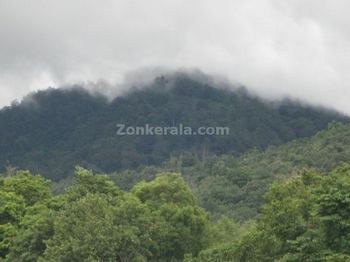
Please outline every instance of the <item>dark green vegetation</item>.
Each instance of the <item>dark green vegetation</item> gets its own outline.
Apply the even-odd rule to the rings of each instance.
[[[0,258],[5,261],[182,261],[190,262],[263,261],[350,261],[350,230],[349,226],[350,208],[350,164],[341,164],[330,172],[323,173],[314,169],[305,169],[293,175],[285,177],[273,183],[268,190],[259,217],[254,221],[239,224],[226,217],[215,220],[202,208],[198,206],[195,196],[180,175],[176,173],[161,173],[153,180],[139,182],[128,192],[122,190],[105,175],[95,175],[90,171],[77,167],[76,172],[76,182],[62,194],[54,196],[50,193],[50,182],[39,176],[33,176],[27,171],[18,171],[15,175],[0,178]]]
[[[80,89],[42,91],[0,112],[0,161],[3,173],[0,177],[0,261],[32,262],[37,261],[109,261],[132,262],[136,261],[207,262],[333,261],[337,262],[350,261],[350,163],[350,127],[348,119],[331,112],[322,111],[287,102],[272,106],[248,95],[244,90],[228,91],[214,88],[183,76],[168,81],[160,77],[149,87],[131,92],[109,103],[103,96],[93,96]],[[167,126],[182,124],[194,127],[205,126],[229,126],[232,134],[226,137],[175,136],[117,137],[115,123],[122,123],[133,126],[145,124]],[[33,175],[28,171],[18,171],[24,168],[43,175]],[[72,167],[77,164],[84,167],[77,167],[73,177]]]
[[[350,261],[350,230],[349,226],[350,208],[350,164],[342,164],[330,172],[323,174],[315,170],[305,170],[296,175],[274,183],[270,188],[265,198],[266,203],[262,207],[262,213],[253,228],[238,240],[231,243],[221,244],[203,251],[195,258],[189,258],[185,261],[200,262],[211,261],[296,261],[336,261],[343,262]]]
[[[109,102],[102,96],[92,95],[80,88],[40,91],[28,97],[20,104],[15,104],[0,111],[0,170],[4,171],[5,167],[9,165],[31,170],[56,181],[70,175],[76,164],[102,172],[111,172],[144,165],[157,165],[165,161],[171,155],[178,155],[184,152],[189,152],[201,160],[216,154],[241,154],[253,148],[264,149],[269,145],[278,145],[297,138],[308,137],[323,129],[331,120],[348,121],[348,119],[334,113],[302,106],[297,103],[287,102],[273,106],[251,96],[243,88],[232,91],[214,88],[184,75],[169,79],[158,78],[151,85],[140,90],[135,90]],[[195,128],[202,126],[229,126],[230,136],[119,136],[115,135],[117,123],[123,123],[129,126],[143,126],[147,124],[154,126],[176,126],[181,124]]]
[[[263,261],[350,261],[350,231],[349,227],[350,207],[350,165],[343,162],[350,162],[350,125],[333,123],[311,138],[298,140],[276,147],[271,147],[262,152],[255,150],[238,157],[224,155],[203,161],[190,154],[171,158],[160,167],[146,167],[114,173],[110,175],[95,175],[90,171],[77,167],[75,179],[62,182],[66,187],[60,194],[52,195],[49,181],[39,176],[32,176],[29,172],[9,170],[0,180],[0,257],[6,261],[184,261],[188,262]],[[182,172],[184,179],[173,171]]]
[[[314,137],[296,140],[281,146],[270,146],[266,151],[253,150],[240,156],[225,155],[209,158],[204,161],[198,159],[195,155],[185,154],[179,157],[173,157],[159,167],[147,167],[124,171],[111,174],[112,179],[123,188],[128,189],[136,182],[143,179],[153,179],[158,172],[180,172],[191,186],[198,197],[201,205],[215,216],[225,215],[233,217],[237,220],[243,220],[254,218],[258,213],[263,200],[263,196],[270,184],[275,180],[292,174],[305,167],[313,167],[324,172],[328,172],[342,161],[350,162],[350,126],[346,124],[332,123],[325,130],[318,132]]]

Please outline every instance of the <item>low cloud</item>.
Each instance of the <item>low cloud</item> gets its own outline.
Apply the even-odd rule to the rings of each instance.
[[[196,68],[208,74],[220,75],[246,86],[255,93],[267,98],[275,99],[287,96],[303,100],[313,104],[327,106],[350,114],[350,17],[348,13],[350,2],[346,0],[327,0],[323,1],[309,0],[249,0],[245,1],[231,0],[153,0],[147,1],[125,0],[108,0],[104,1],[90,0],[57,1],[45,0],[22,1],[16,0],[0,0],[0,106],[7,105],[14,99],[19,99],[29,91],[54,86],[84,82],[109,83],[116,89],[110,93],[117,94],[125,85],[120,84],[133,77],[136,82],[142,78],[138,72],[158,72],[157,68],[164,70],[191,69]]]

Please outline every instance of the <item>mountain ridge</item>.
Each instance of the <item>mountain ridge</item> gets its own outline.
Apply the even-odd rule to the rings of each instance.
[[[22,169],[29,169],[58,180],[69,175],[76,163],[99,171],[106,172],[146,165],[155,165],[161,163],[171,155],[189,152],[201,155],[204,151],[211,155],[230,154],[239,155],[255,147],[263,149],[270,145],[278,145],[299,138],[311,136],[328,125],[332,121],[348,122],[350,118],[335,112],[291,102],[285,102],[277,106],[250,95],[243,87],[234,91],[214,86],[192,79],[189,75],[176,76],[168,86],[166,77],[159,77],[147,87],[135,88],[111,101],[102,95],[94,95],[80,87],[68,89],[52,89],[40,91],[28,97],[21,103],[4,108],[0,112],[0,166],[2,171],[9,164]],[[172,126],[180,123],[195,128],[201,126],[229,126],[230,136],[119,136],[115,135],[117,122],[132,126],[143,126],[147,124],[154,126]]]

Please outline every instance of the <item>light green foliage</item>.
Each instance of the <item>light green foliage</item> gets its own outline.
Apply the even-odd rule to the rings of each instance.
[[[40,177],[21,171],[10,177],[2,177],[0,181],[0,254],[4,261],[32,262],[37,261],[182,261],[186,253],[197,255],[209,242],[209,221],[208,214],[201,208],[197,206],[195,198],[189,187],[179,174],[160,174],[154,181],[138,183],[133,189],[131,193],[122,191],[106,175],[96,175],[91,171],[77,167],[75,183],[62,194],[54,197],[50,194],[49,183]]]
[[[35,261],[45,247],[43,241],[50,236],[49,229],[46,228],[49,210],[47,206],[51,199],[50,189],[50,185],[49,181],[39,176],[33,176],[27,171],[18,171],[15,175],[1,178],[0,189],[0,256],[9,261]]]
[[[188,253],[197,254],[207,244],[208,216],[204,210],[196,205],[196,201],[194,196],[189,187],[178,173],[165,173],[159,175],[152,181],[148,182],[142,181],[133,188],[132,192],[143,202],[149,207],[153,215],[160,218],[164,225],[156,234],[156,240],[158,244],[160,255],[159,260],[166,261],[168,259],[179,260],[183,259],[184,255]]]
[[[332,171],[329,176],[325,177],[322,181],[322,185],[317,192],[319,196],[317,200],[316,211],[320,218],[319,221],[321,227],[324,234],[325,244],[335,251],[350,254],[350,165],[346,164],[343,164]]]
[[[243,238],[249,233],[255,230],[255,222],[238,223],[231,218],[227,217],[222,217],[211,224],[209,235],[210,239],[210,247],[201,251],[198,255],[194,257],[190,254],[187,255],[185,259],[186,262],[229,262],[235,260],[236,250],[239,242]],[[248,252],[252,252],[251,250]]]
[[[54,236],[47,243],[47,248],[44,254],[43,261],[145,261],[149,251],[148,251],[152,242],[146,231],[151,225],[150,219],[147,215],[147,211],[138,200],[130,196],[120,202],[103,194],[87,194],[87,195],[71,203],[58,213],[54,223]]]
[[[11,239],[16,235],[17,227],[25,211],[25,205],[24,201],[22,197],[17,195],[12,192],[5,192],[1,190],[0,193],[0,257],[5,257],[9,250],[11,243]]]
[[[2,190],[9,192],[13,192],[17,195],[22,196],[25,201],[27,205],[32,205],[40,201],[42,201],[50,197],[50,182],[46,179],[40,176],[34,176],[28,171],[18,171],[15,176],[10,177],[6,177],[3,181]]]
[[[136,180],[132,179],[135,171],[131,170],[109,176],[95,174],[91,171],[77,166],[73,184],[63,193],[53,197],[50,192],[50,183],[41,177],[32,175],[26,171],[19,171],[16,175],[0,178],[0,256],[3,261],[149,261],[223,262],[228,261],[251,262],[332,261],[337,262],[350,261],[350,164],[341,164],[330,171],[332,165],[317,153],[325,146],[330,154],[337,154],[334,150],[341,152],[347,157],[347,146],[342,144],[334,149],[334,145],[339,139],[337,132],[344,135],[348,132],[346,125],[331,125],[328,130],[320,133],[308,141],[299,141],[263,152],[255,151],[240,157],[224,156],[213,158],[203,162],[190,155],[172,158],[161,167],[140,169]],[[120,189],[113,180],[121,181],[124,187],[130,188],[130,192]],[[161,170],[183,171],[185,179],[178,173],[166,172],[155,174]],[[215,212],[211,217],[199,204]],[[309,162],[319,169],[303,168]],[[248,217],[256,217],[256,221],[241,221]],[[269,188],[263,201],[264,188]],[[142,177],[146,179],[130,186]],[[341,153],[333,159],[341,159]],[[128,174],[124,177],[116,177],[121,174]],[[348,143],[345,137],[341,142]],[[307,149],[302,147],[303,143],[307,145]]]
[[[260,208],[263,203],[263,197],[272,182],[278,179],[291,176],[304,168],[315,168],[323,172],[329,172],[342,161],[350,162],[350,124],[331,123],[327,129],[318,133],[310,139],[301,139],[279,146],[270,146],[267,150],[263,151],[256,149],[240,156],[225,155],[210,157],[203,160],[192,154],[184,154],[177,157],[171,157],[159,167],[148,167],[112,173],[110,177],[125,189],[130,189],[134,183],[143,179],[148,181],[154,178],[158,172],[177,172],[181,173],[197,197],[200,205],[217,218],[223,215],[232,217],[238,221],[245,221],[256,217],[260,213]]]
[[[18,223],[23,215],[24,213],[25,208],[25,204],[23,198],[19,196],[12,192],[5,192],[1,190],[0,193],[0,222],[1,224],[12,223]]]
[[[54,212],[45,204],[36,204],[27,208],[26,213],[22,219],[19,225],[18,231],[16,235],[11,244],[11,248],[9,253],[6,258],[6,261],[37,261],[46,249],[45,241],[49,239],[53,234],[53,228]]]
[[[347,261],[346,258],[350,253],[350,232],[349,228],[350,206],[349,196],[350,188],[350,165],[346,164],[342,164],[327,175],[320,174],[314,170],[306,170],[299,174],[284,181],[274,183],[270,189],[266,196],[266,203],[263,208],[262,216],[259,220],[256,234],[259,236],[258,241],[262,243],[270,243],[268,248],[256,244],[253,258],[240,261],[253,261],[258,260],[265,261]],[[240,248],[237,252],[242,254],[243,250],[257,242],[253,239],[242,242]]]
[[[262,207],[262,214],[258,218],[256,225],[251,226],[237,238],[228,243],[220,243],[202,251],[195,257],[188,255],[185,261],[191,262],[208,261],[271,262],[275,261],[282,262],[305,262],[318,262],[336,261],[343,262],[350,261],[350,221],[350,164],[341,164],[332,171],[325,174],[314,169],[305,169],[291,176],[275,182],[271,185],[265,197],[265,203]]]
[[[67,201],[74,201],[82,197],[83,197],[89,193],[97,193],[106,194],[112,196],[118,196],[122,192],[109,177],[105,175],[94,175],[91,170],[87,170],[81,167],[77,166],[75,172],[75,183],[71,187],[67,188],[67,193],[64,195],[67,199]]]
[[[147,209],[136,197],[128,193],[121,191],[106,175],[94,175],[91,171],[78,167],[76,169],[76,183],[69,188],[63,197],[67,202],[56,214],[53,229],[55,233],[51,239],[47,242],[47,248],[43,257],[43,261],[145,261],[150,256],[153,243],[150,233],[154,222]]]
[[[132,191],[140,200],[147,203],[151,205],[172,204],[179,206],[184,206],[188,205],[193,206],[195,203],[195,198],[189,186],[185,182],[182,178],[180,174],[174,173],[170,173],[168,174],[161,174],[156,177],[153,181],[149,182],[142,181],[135,186]]]
[[[213,245],[218,245],[231,243],[236,241],[242,238],[246,233],[251,231],[255,226],[254,221],[238,222],[229,217],[223,216],[216,220],[211,223],[210,232],[209,234]]]
[[[235,248],[234,244],[230,243],[228,244],[224,244],[201,251],[197,257],[193,257],[192,255],[187,255],[184,260],[184,262],[232,262],[237,260],[234,260]]]

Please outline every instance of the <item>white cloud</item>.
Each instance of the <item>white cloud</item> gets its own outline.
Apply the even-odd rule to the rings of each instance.
[[[22,97],[30,90],[41,89],[51,85],[57,86],[67,83],[104,79],[113,83],[121,83],[128,72],[141,68],[164,67],[172,69],[183,68],[198,68],[207,73],[219,74],[233,81],[242,83],[258,94],[271,98],[290,96],[316,104],[332,107],[350,114],[350,25],[348,13],[350,2],[346,0],[284,0],[241,0],[151,0],[147,1],[125,0],[69,0],[54,1],[50,0],[21,1],[17,0],[0,0],[0,105],[9,104],[11,100]]]

